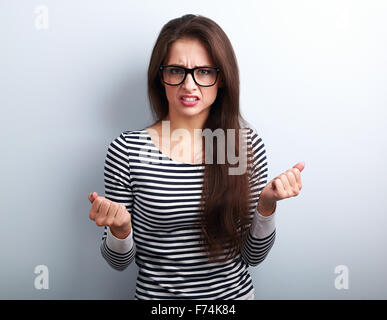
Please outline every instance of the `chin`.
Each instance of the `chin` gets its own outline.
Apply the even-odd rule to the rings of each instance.
[[[180,106],[178,110],[179,113],[184,113],[182,114],[193,116],[198,115],[204,112],[208,112],[209,111],[209,107],[204,107],[204,108],[200,106]]]

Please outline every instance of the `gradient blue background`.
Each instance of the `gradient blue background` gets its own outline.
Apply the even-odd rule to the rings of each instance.
[[[275,244],[266,260],[259,266],[250,268],[256,292],[255,299],[387,299],[387,256],[385,246],[387,239],[386,155],[387,135],[387,1],[222,1],[196,1],[188,3],[181,1],[22,1],[0,0],[0,43],[1,226],[0,299],[130,299],[134,295],[137,267],[134,263],[123,272],[113,270],[102,258],[99,247],[103,230],[89,219],[88,192],[96,191],[103,196],[103,163],[108,144],[124,130],[144,128],[152,121],[146,93],[146,77],[151,51],[161,27],[170,20],[187,13],[201,14],[214,20],[223,28],[233,44],[240,68],[242,115],[255,126],[266,145],[270,180],[302,160],[307,164],[302,174],[303,186],[300,196],[280,201],[277,208],[277,236]],[[49,268],[49,290],[36,290],[34,268],[42,264]],[[335,289],[335,268],[345,264],[349,271],[349,289]],[[36,9],[40,5],[48,6],[48,30],[40,30],[35,27]]]

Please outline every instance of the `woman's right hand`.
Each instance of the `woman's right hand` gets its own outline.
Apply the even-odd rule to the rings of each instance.
[[[109,226],[111,231],[114,236],[120,239],[125,239],[131,232],[132,227],[131,222],[131,215],[126,209],[124,205],[109,200],[102,196],[98,196],[97,192],[94,192],[88,195],[88,199],[92,204],[89,214],[89,219],[94,220],[97,226]]]

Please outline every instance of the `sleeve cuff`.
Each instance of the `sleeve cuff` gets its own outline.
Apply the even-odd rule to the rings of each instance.
[[[133,229],[131,229],[131,231],[129,235],[124,239],[120,239],[114,236],[111,232],[110,228],[108,226],[107,228],[107,233],[106,244],[108,248],[115,252],[123,254],[129,252],[132,248],[134,244],[133,237]]]
[[[270,216],[264,216],[259,213],[256,208],[255,210],[250,230],[251,235],[257,238],[261,239],[266,237],[270,235],[275,229],[275,218],[277,207]]]

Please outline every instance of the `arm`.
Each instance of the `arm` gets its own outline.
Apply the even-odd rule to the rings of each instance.
[[[257,193],[258,191],[258,204],[254,211],[247,239],[241,250],[241,254],[244,261],[251,266],[256,266],[262,262],[267,256],[273,246],[275,239],[275,223],[276,203],[269,204],[265,203],[259,201],[259,195],[267,183],[268,172],[267,161],[265,146],[262,140],[258,135],[255,130],[251,130],[249,142],[251,144],[254,158],[253,161],[253,169],[251,173],[250,182],[252,186],[252,192],[258,188]]]
[[[133,196],[130,178],[129,155],[124,135],[122,134],[112,141],[109,145],[105,159],[104,174],[105,198],[124,205],[129,213],[131,213],[133,202]],[[112,268],[122,271],[128,267],[134,259],[136,247],[133,238],[133,228],[126,237],[122,238],[114,235],[108,226],[105,226],[100,247],[101,253],[104,258]]]

